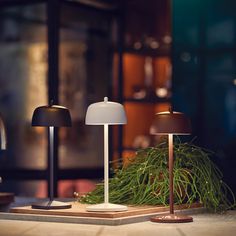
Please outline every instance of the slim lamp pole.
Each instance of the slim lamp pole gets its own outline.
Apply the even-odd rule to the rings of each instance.
[[[109,154],[108,145],[108,124],[104,124],[104,204],[109,203],[109,179],[108,181],[109,175],[109,161],[108,152]]]
[[[174,201],[173,184],[173,162],[174,164],[173,155],[173,134],[168,134],[168,140],[169,156],[169,195],[170,193],[169,197],[170,213],[170,214],[174,214]]]
[[[49,183],[49,187],[50,193],[49,191],[50,202],[52,202],[54,197],[54,128],[55,127],[51,126],[49,128],[49,136],[50,136],[49,140],[49,144],[50,154],[49,152],[50,158],[50,170]]]

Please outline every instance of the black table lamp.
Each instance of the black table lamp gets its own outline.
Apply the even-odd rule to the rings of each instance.
[[[169,197],[170,213],[166,215],[153,217],[151,219],[152,222],[167,223],[177,223],[192,222],[193,218],[189,216],[185,215],[175,214],[174,211],[174,196],[173,189],[174,191],[173,176],[173,167],[174,163],[173,150],[173,135],[189,135],[191,132],[191,125],[190,121],[183,113],[177,112],[173,112],[171,106],[169,111],[157,113],[154,121],[150,129],[150,133],[154,135],[168,135],[169,158],[169,163],[168,161],[169,169]]]
[[[33,114],[32,121],[32,126],[50,127],[49,128],[49,151],[50,167],[49,174],[50,172],[49,185],[49,189],[50,191],[49,196],[49,200],[32,204],[32,208],[39,209],[62,209],[71,208],[71,204],[66,203],[57,201],[54,200],[54,188],[53,184],[54,174],[54,167],[53,163],[54,155],[54,127],[66,127],[71,126],[71,119],[70,114],[68,109],[64,107],[56,105],[52,105],[52,103],[48,106],[41,106],[35,109]]]

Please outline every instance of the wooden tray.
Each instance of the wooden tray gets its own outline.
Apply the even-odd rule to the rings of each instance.
[[[72,209],[56,210],[50,210],[32,209],[30,205],[18,207],[14,207],[10,209],[10,213],[0,213],[0,219],[15,220],[35,221],[44,222],[74,223],[79,224],[86,224],[109,225],[118,225],[149,221],[150,217],[166,213],[169,211],[169,207],[159,206],[128,206],[128,211],[122,212],[86,212],[86,205],[74,202],[72,202]],[[181,205],[175,206],[175,211],[177,212],[181,211],[184,214],[191,214],[201,213],[205,212],[205,208],[203,208],[201,204],[192,204],[191,206],[187,205]]]

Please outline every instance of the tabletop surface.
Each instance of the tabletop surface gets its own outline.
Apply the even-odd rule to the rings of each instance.
[[[103,226],[99,225],[77,224],[42,222],[27,221],[7,220],[0,220],[0,236],[5,236],[9,235],[14,236],[36,236],[40,235],[71,236],[75,235],[96,236],[104,235],[109,236],[116,236],[120,235],[125,236],[171,236],[236,236],[236,211],[230,211],[224,214],[202,214],[194,215],[194,222],[190,223],[174,224],[168,224],[154,223],[149,221],[145,222],[116,226]]]
[[[77,235],[80,236],[98,236],[102,235],[109,236],[116,236],[120,235],[125,236],[163,236],[232,236],[236,236],[236,211],[229,211],[223,214],[217,214],[205,213],[192,215],[194,220],[193,222],[189,223],[170,224],[164,223],[154,223],[149,221],[138,223],[129,224],[114,226],[83,224],[63,223],[45,222],[9,220],[0,219],[0,236],[36,236],[40,235],[71,236]]]

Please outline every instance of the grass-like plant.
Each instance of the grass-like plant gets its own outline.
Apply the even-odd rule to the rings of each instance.
[[[231,208],[235,205],[235,198],[233,193],[226,183],[222,179],[222,173],[214,163],[210,159],[213,153],[191,143],[182,143],[178,140],[174,144],[174,204],[191,204],[195,202],[200,202],[207,208],[215,211],[224,210]],[[136,157],[131,159],[129,164],[115,171],[114,177],[110,178],[109,185],[109,198],[112,203],[135,205],[168,205],[169,195],[168,160],[168,147],[166,141],[154,147],[151,147],[137,151]],[[96,189],[80,199],[81,202],[93,204],[103,202],[104,187],[103,182],[97,185]]]

